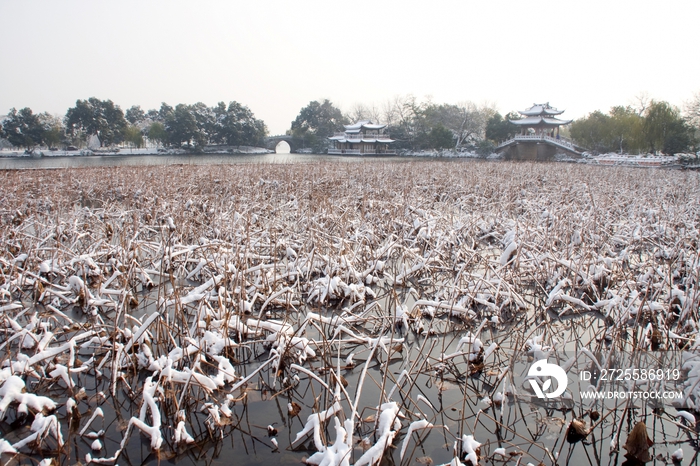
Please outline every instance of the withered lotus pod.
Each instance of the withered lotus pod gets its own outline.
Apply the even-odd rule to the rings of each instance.
[[[642,462],[650,462],[652,459],[649,449],[653,444],[648,435],[645,423],[640,420],[634,427],[630,433],[624,446],[627,451],[625,456],[636,459]]]

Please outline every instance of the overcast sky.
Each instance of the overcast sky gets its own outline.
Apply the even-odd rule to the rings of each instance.
[[[639,93],[680,106],[700,89],[700,39],[698,35],[700,0],[615,1],[472,0],[452,1],[257,1],[124,1],[0,1],[0,115],[12,107],[31,107],[35,113],[46,111],[62,115],[81,98],[111,99],[124,110],[138,104],[145,110],[167,104],[203,102],[208,105],[235,100],[247,106],[268,125],[271,135],[286,131],[302,107],[312,101],[327,98],[346,112],[357,103],[380,105],[392,96],[411,94],[422,100],[429,95],[435,103],[492,102],[503,113],[547,101],[566,112],[562,117],[577,118],[597,109],[607,111],[611,106],[631,104]]]

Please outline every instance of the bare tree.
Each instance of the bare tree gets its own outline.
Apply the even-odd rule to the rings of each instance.
[[[417,105],[415,97],[411,95],[401,96],[397,95],[383,102],[381,109],[382,110],[376,109],[381,121],[391,126],[396,126],[408,124],[413,118],[415,109]]]
[[[687,120],[696,130],[700,130],[700,91],[694,94],[693,98],[685,102],[684,107],[684,115]]]
[[[462,101],[455,105],[445,104],[434,107],[436,113],[435,117],[439,123],[443,125],[452,131],[455,137],[455,147],[458,148],[468,143],[474,143],[484,138],[486,125],[490,117],[494,115],[496,111],[492,104],[485,103],[480,106],[470,101]]]
[[[393,98],[395,99],[387,99],[382,105],[381,109],[382,121],[388,125],[393,126],[397,123],[398,119],[398,111],[394,102],[398,97]]]
[[[370,119],[368,117],[368,110],[364,104],[358,102],[354,104],[350,111],[348,115],[349,118],[353,123],[358,121]]]
[[[652,102],[653,101],[647,91],[640,91],[634,98],[632,106],[636,111],[639,116],[643,116],[644,113]]]
[[[365,120],[369,120],[376,124],[381,123],[390,124],[386,117],[394,115],[391,111],[388,115],[386,109],[388,104],[386,104],[381,108],[374,103],[367,105],[363,103],[355,103],[347,116],[354,122]],[[391,108],[391,104],[388,107]]]
[[[374,102],[368,107],[366,107],[367,114],[368,118],[375,123],[387,123],[384,121],[382,121],[382,112],[378,106]]]

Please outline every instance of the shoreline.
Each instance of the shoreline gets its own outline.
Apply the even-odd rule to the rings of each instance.
[[[443,150],[439,151],[410,151],[389,155],[339,155],[300,153],[278,154],[270,150],[258,147],[241,146],[239,149],[223,148],[201,152],[193,152],[180,149],[159,150],[152,148],[116,152],[70,151],[53,151],[51,156],[41,150],[42,155],[23,154],[13,151],[0,150],[0,171],[123,166],[195,165],[213,165],[249,163],[307,163],[323,161],[342,162],[352,162],[386,160],[402,161],[413,160],[439,160],[450,161],[467,160],[497,162],[509,161],[499,154],[494,153],[487,156],[482,156],[470,151]],[[673,156],[664,156],[617,154],[603,154],[578,158],[557,155],[550,160],[511,160],[517,162],[564,163],[608,167],[614,166],[636,168],[682,169],[697,170],[700,166],[692,163],[693,159],[699,157],[695,154],[677,154]]]
[[[265,154],[274,153],[274,151],[266,148],[250,146],[222,146],[214,150],[198,152],[190,151],[182,149],[145,148],[108,150],[96,149],[59,150],[37,149],[31,152],[38,152],[40,155],[12,150],[0,149],[0,158],[14,158],[35,159],[65,157],[113,156],[134,156],[175,155],[243,155]]]

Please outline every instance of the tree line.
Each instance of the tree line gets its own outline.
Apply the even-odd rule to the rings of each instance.
[[[176,148],[185,147],[196,150],[210,144],[263,146],[267,135],[267,129],[263,121],[256,118],[249,108],[235,101],[228,103],[220,102],[211,108],[200,102],[192,105],[179,104],[174,107],[162,102],[160,109],[142,110],[140,106],[133,106],[124,112],[110,100],[102,100],[92,97],[86,100],[77,100],[75,106],[68,109],[63,118],[45,113],[36,114],[28,107],[17,110],[12,107],[0,126],[0,138],[4,138],[10,146],[24,148],[30,151],[36,147],[84,147],[93,135],[98,137],[101,146],[106,147],[125,143],[133,147],[142,147],[147,139],[156,144]]]
[[[363,120],[370,120],[376,123],[388,124],[389,137],[395,141],[391,148],[415,151],[438,149],[470,149],[490,154],[495,146],[494,142],[514,131],[514,126],[503,119],[493,105],[487,104],[478,105],[468,101],[452,104],[437,104],[428,99],[422,102],[411,95],[394,97],[380,106],[357,104],[349,112],[344,113],[327,99],[320,101],[312,101],[300,111],[287,134],[295,139],[295,143],[301,147],[311,148],[315,152],[323,152],[328,146],[328,136],[344,130],[344,125]]]
[[[490,104],[479,105],[468,101],[455,104],[437,104],[429,100],[421,102],[411,95],[394,97],[379,106],[358,104],[345,114],[328,100],[310,102],[298,115],[287,134],[294,137],[297,145],[310,148],[316,152],[323,152],[328,146],[328,136],[344,130],[343,125],[363,120],[387,124],[390,137],[395,140],[392,148],[415,151],[437,149],[471,150],[484,155],[492,153],[497,144],[514,136],[521,129],[508,121],[522,118],[518,112],[512,111],[503,116]],[[650,100],[642,95],[639,107],[613,107],[608,114],[596,111],[564,128],[564,134],[568,135],[579,145],[594,153],[617,151],[632,153],[646,152],[672,154],[698,149],[700,138],[700,93],[687,105],[684,113],[667,102]]]
[[[92,97],[86,100],[77,100],[76,105],[68,110],[63,118],[46,113],[34,114],[30,108],[12,109],[0,125],[0,138],[4,138],[9,146],[26,148],[68,146],[84,147],[92,136],[97,136],[102,147],[123,144],[141,148],[147,140],[160,146],[190,149],[196,151],[209,144],[264,146],[268,131],[263,121],[256,118],[249,108],[235,101],[210,107],[200,102],[192,105],[178,104],[175,108],[163,102],[160,108],[143,111],[140,106],[133,106],[124,112],[110,100],[102,100]],[[508,121],[520,118],[519,112],[511,111],[503,117],[491,103],[478,105],[470,101],[436,104],[430,99],[420,101],[411,95],[393,97],[380,105],[357,104],[347,112],[343,112],[328,100],[314,101],[303,107],[287,132],[293,138],[295,148],[306,148],[321,154],[329,147],[328,137],[344,130],[344,125],[364,120],[387,124],[394,149],[415,151],[438,149],[472,150],[484,155],[492,153],[498,143],[513,136],[520,129]],[[700,92],[687,104],[684,112],[664,101],[655,101],[641,95],[637,106],[615,106],[607,114],[598,110],[574,122],[564,130],[577,144],[595,153],[618,151],[627,153],[658,152],[669,154],[697,150],[700,139]]]
[[[572,123],[570,129],[571,137],[580,145],[595,153],[617,152],[622,153],[661,153],[669,155],[698,150],[700,126],[700,93],[687,106],[685,116],[680,109],[664,101],[649,100],[642,95],[637,106],[614,106],[606,113],[598,110]]]

